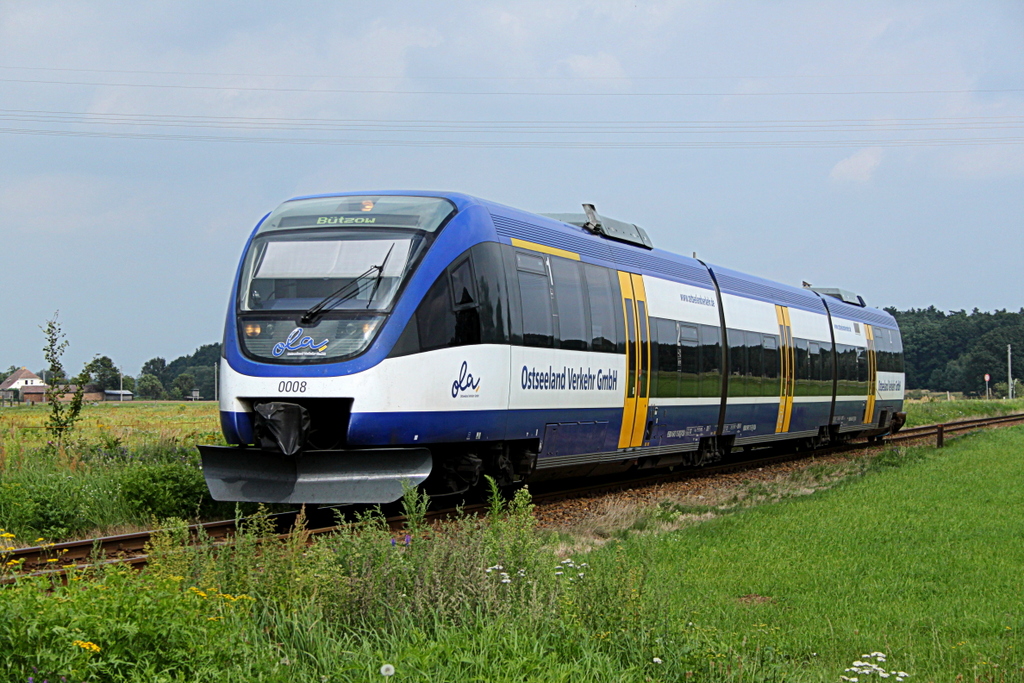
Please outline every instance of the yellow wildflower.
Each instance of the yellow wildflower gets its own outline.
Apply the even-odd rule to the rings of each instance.
[[[51,558],[46,560],[47,563],[52,563],[60,561],[56,558]]]
[[[101,652],[101,647],[89,641],[74,640],[72,644],[88,651],[95,652]]]

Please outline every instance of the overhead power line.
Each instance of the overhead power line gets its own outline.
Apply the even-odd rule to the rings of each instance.
[[[627,140],[623,141],[519,140],[433,140],[308,138],[277,138],[271,137],[119,132],[10,128],[0,128],[0,134],[94,138],[111,138],[172,141],[337,146],[456,148],[484,148],[609,149],[689,149],[712,148],[748,149],[767,148],[921,147],[1015,145],[1024,143],[1024,137],[891,139],[787,140],[679,140],[649,141]]]
[[[98,87],[181,90],[255,92],[270,92],[316,94],[419,95],[454,96],[525,96],[548,97],[613,97],[617,98],[646,97],[785,97],[793,96],[810,97],[838,96],[898,96],[952,94],[1000,94],[1024,92],[1024,88],[972,89],[864,90],[830,91],[724,92],[558,92],[542,91],[504,91],[408,90],[353,88],[267,87],[251,86],[163,84],[110,82],[2,78],[0,83],[9,83]]]
[[[666,134],[728,133],[875,132],[954,130],[1013,130],[1024,127],[1024,116],[954,117],[798,120],[624,121],[544,121],[390,120],[177,115],[82,112],[37,110],[0,109],[0,120],[49,124],[81,124],[93,126],[125,126],[289,131],[373,131],[410,132],[535,134]]]
[[[390,80],[461,81],[688,81],[720,81],[731,80],[746,81],[823,80],[869,78],[889,78],[893,74],[825,74],[761,75],[699,75],[646,76],[640,75],[598,76],[564,75],[548,76],[443,75],[436,76],[405,74],[401,75],[379,74],[283,74],[240,72],[121,69],[109,69],[0,65],[0,70],[82,73],[221,77],[284,78],[332,80]],[[931,72],[922,74],[911,74],[903,72],[901,76],[938,78],[963,75],[960,73]]]

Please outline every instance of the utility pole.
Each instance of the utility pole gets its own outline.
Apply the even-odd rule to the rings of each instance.
[[[1007,350],[1008,378],[1008,395],[1010,399],[1015,398],[1015,384],[1012,372],[1012,345],[1008,343]]]
[[[119,373],[119,402],[123,402],[123,370],[120,366],[118,369]]]

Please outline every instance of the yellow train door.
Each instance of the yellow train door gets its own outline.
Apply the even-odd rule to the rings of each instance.
[[[642,446],[644,440],[649,399],[650,369],[650,336],[645,289],[640,275],[618,271],[626,331],[626,361],[627,365],[622,422],[618,447],[623,448]]]
[[[780,401],[775,433],[789,432],[792,414],[795,383],[795,351],[788,307],[775,305],[780,334]]]
[[[873,332],[873,328],[870,324],[865,324],[865,334],[867,346],[868,376],[868,391],[866,408],[863,422],[866,424],[874,422],[874,411],[876,399],[877,377],[877,360]]]

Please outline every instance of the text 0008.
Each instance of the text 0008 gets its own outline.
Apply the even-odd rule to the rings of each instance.
[[[307,386],[307,381],[292,381],[288,380],[279,382],[278,391],[282,393],[305,393]]]

